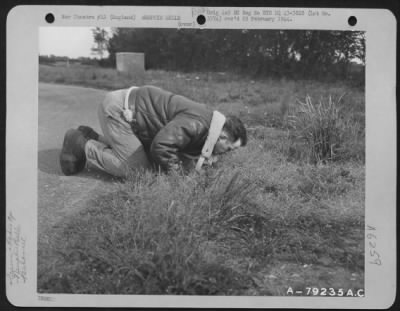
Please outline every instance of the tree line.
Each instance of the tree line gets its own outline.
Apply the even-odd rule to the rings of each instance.
[[[179,71],[230,71],[260,77],[269,77],[305,79],[364,79],[365,57],[365,39],[364,32],[356,31],[296,30],[276,30],[190,29],[171,29],[113,28],[113,33],[110,37],[100,28],[95,28],[93,32],[95,46],[93,50],[103,54],[106,48],[109,54],[107,59],[101,60],[103,65],[115,66],[116,52],[140,52],[145,53],[146,69],[159,69]]]
[[[39,55],[39,64],[51,65],[55,65],[59,63],[62,63],[87,65],[92,66],[96,66],[105,64],[105,66],[109,66],[107,60],[102,59],[104,60],[88,57],[83,57],[73,58],[66,56],[58,56],[54,55],[50,54],[52,55]]]

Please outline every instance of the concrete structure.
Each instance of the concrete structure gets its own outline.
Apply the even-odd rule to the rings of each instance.
[[[116,65],[117,71],[129,74],[129,75],[136,76],[141,77],[139,76],[144,76],[145,67],[144,65],[145,57],[144,53],[122,52],[118,53],[116,53]]]

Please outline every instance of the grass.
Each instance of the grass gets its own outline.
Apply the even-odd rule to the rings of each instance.
[[[363,128],[363,91],[339,84],[329,85],[311,81],[253,81],[247,78],[218,73],[207,74],[203,73],[189,74],[154,71],[146,73],[144,83],[157,85],[215,107],[225,113],[231,112],[241,115],[249,129],[249,141],[247,146],[224,156],[222,161],[200,173],[175,172],[169,175],[146,172],[130,176],[125,182],[119,184],[116,193],[96,196],[88,206],[54,225],[50,241],[39,245],[38,291],[44,293],[222,295],[285,295],[289,286],[299,289],[312,286],[356,289],[364,287],[364,214],[365,178],[364,152],[362,141],[351,156],[343,156],[337,161],[316,162],[304,161],[304,155],[292,156],[306,147],[301,138],[306,127],[291,127],[289,116],[302,108],[295,98],[320,98],[321,94],[335,98],[346,93],[340,104],[351,120],[359,120],[358,127],[352,130],[358,135]],[[128,86],[115,72],[107,69],[91,69],[109,76],[109,89],[115,85]],[[41,66],[41,76],[50,81],[57,71]],[[70,76],[63,83],[76,84],[75,75],[69,67]],[[293,147],[296,142],[291,137],[296,134],[299,138],[301,147]],[[346,139],[340,136],[341,142],[351,144],[351,132]],[[309,114],[310,121],[316,120]]]
[[[299,148],[298,153],[314,164],[323,161],[332,161],[354,157],[363,157],[365,130],[360,126],[359,122],[347,114],[342,113],[340,103],[341,97],[336,101],[330,96],[326,99],[322,98],[318,103],[314,103],[309,95],[304,102],[299,101],[293,114],[289,116],[290,132],[292,141],[301,140],[304,144],[303,148]],[[300,145],[291,144],[295,147]]]
[[[115,89],[122,88],[128,84],[138,83],[138,81],[142,81],[143,77],[139,75],[128,74],[120,73],[115,70],[104,68],[95,67],[87,65],[80,65],[72,64],[69,66],[62,66],[40,65],[39,74],[39,81],[46,82],[64,84],[68,84],[83,85],[89,87],[105,89]]]

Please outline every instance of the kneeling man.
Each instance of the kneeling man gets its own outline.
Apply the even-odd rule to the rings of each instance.
[[[225,116],[217,111],[212,111],[206,105],[195,102],[187,98],[153,86],[143,86],[109,92],[98,110],[98,116],[103,135],[97,133],[89,127],[81,126],[76,129],[69,129],[65,135],[60,157],[61,169],[66,176],[78,173],[87,166],[93,166],[110,174],[119,177],[125,177],[129,170],[154,168],[166,171],[178,168],[185,159],[198,159],[196,168],[200,168],[204,160],[211,161],[213,155],[221,154],[245,145],[247,141],[246,129],[240,119],[234,116]]]

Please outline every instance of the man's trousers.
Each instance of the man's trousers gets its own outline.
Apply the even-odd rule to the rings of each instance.
[[[90,140],[86,143],[85,150],[88,167],[93,166],[110,174],[119,177],[126,177],[129,171],[150,168],[151,166],[142,144],[134,134],[129,123],[124,118],[123,113],[125,96],[128,90],[124,89],[111,92],[107,94],[104,100],[98,107],[98,117],[103,134],[98,141],[94,140]]]

